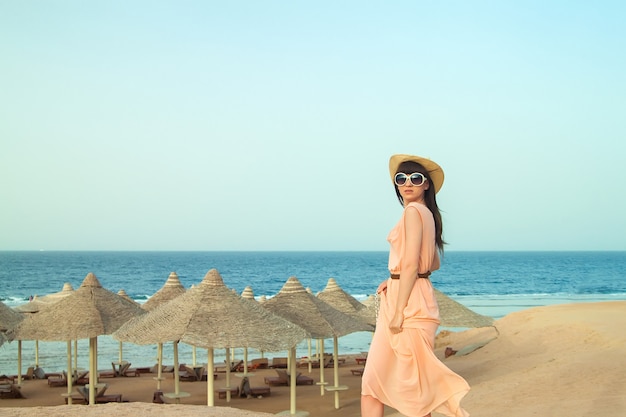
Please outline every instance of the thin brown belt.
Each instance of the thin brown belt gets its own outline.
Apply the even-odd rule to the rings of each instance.
[[[418,278],[421,278],[428,279],[431,274],[430,270],[425,273],[418,273]],[[400,274],[390,274],[390,278],[393,279],[398,279],[400,278]]]

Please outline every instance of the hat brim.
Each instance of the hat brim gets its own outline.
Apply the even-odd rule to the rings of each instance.
[[[423,157],[405,154],[396,154],[391,156],[389,163],[390,176],[393,184],[395,175],[397,172],[398,168],[403,162],[412,161],[420,164],[428,171],[436,193],[438,193],[442,186],[444,181],[444,173],[442,168],[438,164],[431,160]]]

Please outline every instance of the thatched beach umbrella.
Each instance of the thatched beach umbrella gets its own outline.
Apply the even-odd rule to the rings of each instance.
[[[124,289],[121,289],[116,293],[120,296],[133,303],[139,307],[141,307],[141,305],[136,301],[129,296]],[[118,363],[120,367],[124,364],[123,357],[123,342],[119,341],[119,346]]]
[[[24,314],[34,314],[71,294],[74,290],[70,283],[64,283],[61,291],[40,297],[36,296],[27,303],[17,306],[14,309]],[[18,342],[18,381],[21,381],[21,339]],[[39,340],[35,340],[35,367],[39,367]]]
[[[124,289],[121,289],[116,293],[120,296],[133,303],[138,306],[141,306],[138,302],[134,300],[128,295]]]
[[[162,288],[160,289],[147,300],[142,306],[146,310],[151,310],[163,303],[171,300],[184,293],[186,290],[180,281],[176,272],[171,272]]]
[[[24,317],[13,309],[7,306],[0,301],[0,346],[6,341],[12,340],[12,336],[6,333],[12,330],[22,321]]]
[[[256,301],[254,297],[254,293],[251,287],[250,286],[246,286],[242,292],[241,297],[254,301]]]
[[[339,286],[334,278],[329,278],[326,286],[322,291],[317,294],[317,297],[329,304],[338,310],[365,322],[370,325],[375,326],[376,316],[372,309],[368,309],[366,305],[359,301],[350,294],[345,291]]]
[[[68,341],[68,350],[72,349],[69,341],[88,337],[90,342],[89,391],[89,404],[95,404],[95,388],[97,380],[97,339],[99,335],[110,334],[131,318],[144,313],[144,310],[113,292],[104,289],[94,274],[89,272],[79,288],[56,303],[23,321],[15,330],[15,338],[22,340]],[[71,378],[68,378],[68,394],[71,393]],[[71,358],[68,354],[68,373],[71,369]]]
[[[142,308],[149,311],[154,309],[160,305],[168,302],[182,294],[186,291],[179,278],[176,272],[171,272],[163,286],[142,305]],[[159,342],[157,345],[157,390],[161,391],[161,381],[164,379],[162,375],[163,361],[163,343]]]
[[[296,277],[291,276],[287,281],[277,295],[267,300],[262,306],[267,309],[295,323],[308,331],[310,337],[320,339],[322,354],[324,338],[333,337],[335,348],[334,359],[335,365],[338,361],[337,354],[337,338],[357,331],[372,331],[373,327],[334,308],[327,303],[319,299],[305,289]],[[290,362],[292,383],[291,388],[292,403],[291,414],[295,414],[295,390],[296,384],[295,349],[292,349]],[[346,388],[337,386],[325,388],[330,391],[335,391],[335,407],[339,409],[338,400],[338,391]],[[323,360],[320,360],[320,383],[322,396],[324,391],[323,368]]]
[[[247,299],[253,302],[257,302],[255,298],[254,297],[254,293],[251,287],[252,286],[246,286],[242,292],[241,297],[245,299]],[[243,372],[244,376],[248,376],[248,365],[247,367],[248,359],[248,349],[246,346],[244,349],[244,359],[243,357],[244,365],[244,370]]]
[[[307,335],[303,329],[263,308],[256,303],[241,297],[225,286],[222,278],[217,270],[212,269],[206,275],[201,283],[172,300],[152,310],[144,316],[131,320],[113,334],[114,338],[138,344],[160,343],[174,341],[175,379],[175,392],[166,396],[176,399],[183,395],[179,390],[177,368],[177,345],[179,341],[208,349],[207,405],[214,406],[213,377],[214,367],[213,352],[215,348],[250,347],[267,351],[280,351],[295,345]],[[227,397],[231,387],[227,386]]]
[[[58,301],[71,294],[74,290],[70,283],[64,283],[61,291],[43,296],[36,296],[28,302],[15,307],[14,309],[22,313],[37,313],[43,308],[52,304]]]
[[[476,327],[487,327],[493,325],[494,319],[490,317],[479,314],[459,303],[438,290],[434,289],[437,302],[439,307],[440,319],[440,325],[448,327],[467,327],[471,328]]]

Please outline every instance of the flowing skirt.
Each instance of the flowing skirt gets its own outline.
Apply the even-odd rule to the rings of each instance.
[[[468,413],[460,407],[460,402],[470,388],[465,380],[453,372],[438,359],[433,351],[436,331],[438,327],[438,309],[430,280],[418,279],[409,299],[402,331],[396,335],[389,332],[388,323],[394,311],[398,283],[388,279],[387,289],[379,294],[381,298],[377,325],[368,355],[362,382],[362,395],[370,395],[408,417],[423,417],[433,411],[452,417],[468,417]]]

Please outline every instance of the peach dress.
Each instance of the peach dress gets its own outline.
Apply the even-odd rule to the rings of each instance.
[[[392,318],[399,289],[399,280],[388,278],[379,288],[380,305],[376,329],[371,345],[362,379],[362,395],[370,395],[408,417],[424,417],[434,410],[447,416],[468,417],[468,413],[460,407],[460,401],[470,388],[465,380],[445,366],[435,355],[433,350],[436,331],[439,324],[439,311],[430,279],[417,278],[404,311],[403,331],[395,335],[389,331],[388,323]],[[422,219],[423,227],[423,239],[421,243],[419,261],[419,274],[437,270],[440,265],[439,257],[435,241],[435,227],[433,215],[427,207],[418,203],[409,203],[405,208],[401,219],[391,231],[388,237],[390,244],[389,269],[392,274],[399,274],[402,269],[402,254],[404,253],[405,231],[404,221],[407,210],[417,209]]]

